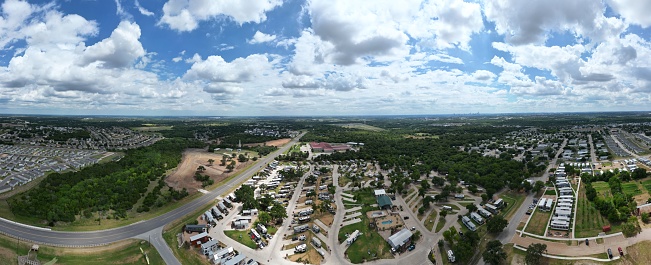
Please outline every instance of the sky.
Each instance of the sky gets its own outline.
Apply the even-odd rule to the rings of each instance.
[[[650,111],[651,104],[651,0],[438,0],[432,1],[398,0],[85,0],[32,1],[5,0],[0,7],[0,114],[120,115],[292,116],[301,115],[374,115],[620,111]]]

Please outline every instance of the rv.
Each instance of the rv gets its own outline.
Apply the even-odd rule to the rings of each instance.
[[[468,229],[472,231],[476,231],[476,227],[467,216],[463,216],[462,218],[462,222],[465,224]]]

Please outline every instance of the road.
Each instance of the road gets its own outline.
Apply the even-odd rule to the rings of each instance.
[[[231,190],[233,186],[238,185],[254,175],[265,165],[287,150],[298,141],[306,133],[302,133],[295,138],[290,142],[275,152],[263,158],[246,170],[242,172],[236,177],[219,187],[183,206],[154,218],[118,228],[104,230],[84,232],[68,232],[45,230],[41,228],[29,226],[2,219],[0,219],[0,233],[23,240],[46,245],[65,247],[89,247],[103,245],[134,237],[140,238],[144,234],[149,235],[151,231],[162,231],[162,227],[171,222],[192,213],[205,204],[214,202],[217,197]],[[159,252],[170,252],[166,245],[160,247],[154,243]],[[164,243],[163,239],[155,241]],[[167,264],[178,264],[173,261]]]

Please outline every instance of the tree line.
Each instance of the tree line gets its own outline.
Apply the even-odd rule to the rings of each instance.
[[[131,210],[138,200],[146,195],[148,185],[154,181],[158,183],[155,189],[147,195],[139,211],[146,211],[153,206],[161,206],[169,201],[179,199],[187,195],[187,191],[174,191],[170,187],[168,192],[163,196],[164,179],[166,170],[176,167],[181,160],[181,154],[184,149],[192,147],[196,148],[203,146],[199,142],[181,139],[165,139],[150,146],[126,151],[125,156],[120,160],[91,166],[75,172],[53,173],[46,177],[39,185],[28,191],[14,196],[8,200],[11,211],[17,215],[45,220],[52,225],[57,222],[74,222],[79,215],[87,216],[91,213],[99,211],[111,213],[113,218],[127,218],[127,211]]]

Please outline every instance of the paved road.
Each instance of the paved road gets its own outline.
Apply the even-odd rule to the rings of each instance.
[[[217,197],[230,190],[234,185],[238,185],[254,175],[259,170],[265,165],[287,150],[301,138],[306,133],[302,133],[280,149],[260,160],[254,165],[226,183],[219,187],[183,206],[151,219],[126,226],[112,229],[86,232],[72,232],[52,231],[20,224],[3,219],[0,219],[0,233],[24,240],[47,245],[66,247],[87,247],[107,244],[130,238],[139,235],[146,234],[153,230],[163,230],[160,228],[173,221],[179,219],[191,213],[200,207],[208,203],[214,202]]]

